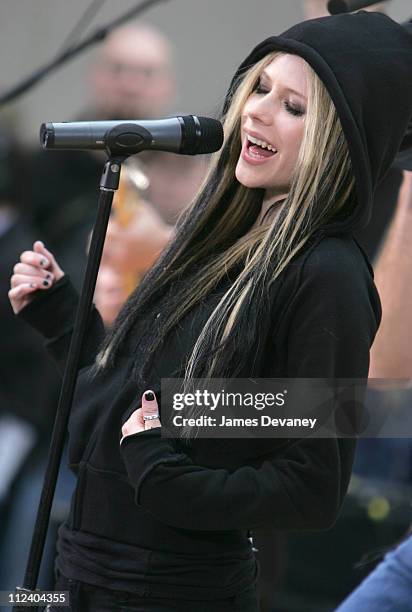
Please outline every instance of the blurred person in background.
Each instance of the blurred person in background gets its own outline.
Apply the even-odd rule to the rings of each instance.
[[[9,268],[18,253],[33,240],[33,230],[28,219],[30,195],[27,161],[10,132],[5,126],[0,126],[0,329],[1,341],[0,380],[0,590],[10,590],[21,584],[32,532],[36,507],[38,503],[45,455],[52,426],[58,390],[58,373],[54,364],[44,351],[42,338],[30,328],[15,318],[8,302]],[[67,478],[60,478],[52,513],[51,522],[39,584],[45,587],[51,587],[53,583],[54,543],[57,526],[64,517],[74,480],[72,474],[67,473]]]
[[[106,325],[110,325],[130,293],[135,289],[144,273],[152,266],[160,253],[174,233],[173,227],[164,222],[160,214],[146,199],[148,181],[147,177],[133,159],[127,159],[122,166],[119,188],[114,195],[112,214],[108,225],[102,259],[99,270],[94,299]]]
[[[132,23],[114,30],[99,47],[85,86],[85,111],[72,120],[152,119],[172,114],[175,102],[176,84],[173,51],[170,43],[162,33],[148,24]],[[85,264],[85,248],[96,213],[99,182],[105,158],[102,152],[62,151],[53,153],[42,151],[34,155],[32,167],[33,193],[32,216],[39,237],[54,251],[77,288],[80,287]],[[146,151],[135,157],[139,166],[148,181],[144,191],[145,207],[136,207],[136,217],[140,218],[142,225],[151,225],[146,233],[139,231],[139,251],[142,258],[153,249],[152,235],[166,235],[182,210],[189,204],[206,170],[206,162],[198,157]],[[150,205],[154,210],[157,216],[149,211]],[[140,222],[135,219],[134,227]]]
[[[412,608],[412,535],[410,535],[393,550],[386,553],[383,560],[359,586],[338,608],[336,612],[410,612]]]
[[[375,279],[380,292],[383,313],[382,322],[371,351],[370,377],[383,380],[384,386],[392,390],[393,404],[398,405],[402,402],[403,409],[410,411],[412,380],[412,359],[411,342],[412,312],[412,151],[410,170],[405,172],[394,216],[375,264]],[[338,612],[376,612],[409,612],[412,608],[412,536],[409,528],[409,534],[401,543],[386,554],[382,562],[338,608]],[[403,440],[392,440],[392,444],[402,445]],[[387,452],[380,463],[388,460]],[[412,470],[411,455],[408,469]]]
[[[379,290],[384,315],[371,352],[370,378],[395,379],[388,381],[398,388],[412,385],[412,352],[411,348],[412,332],[412,173],[412,162],[409,171],[405,170],[403,174],[403,180],[392,220],[375,262],[375,280]]]
[[[166,114],[175,101],[176,90],[174,58],[172,45],[161,32],[152,26],[142,24],[132,23],[114,29],[99,47],[89,75],[89,88],[87,104],[89,111],[84,113],[84,120],[105,120],[139,118],[153,119]]]
[[[164,223],[160,215],[144,198],[128,178],[126,164],[122,170],[120,190],[115,194],[113,206],[114,213],[109,222],[94,297],[94,301],[106,326],[110,326],[114,321],[121,307],[131,292],[135,289],[144,273],[151,267],[164,247],[174,234],[173,227]],[[147,248],[141,249],[141,245],[147,243]],[[129,216],[128,208],[131,204],[132,209]]]
[[[131,24],[114,30],[100,48],[94,65],[91,70],[90,83],[92,97],[87,119],[154,119],[169,115],[174,110],[177,89],[174,54],[170,41],[158,29],[148,25]],[[163,152],[143,151],[137,158],[149,180],[146,198],[160,213],[165,222],[173,225],[183,208],[191,201],[205,172],[204,160],[196,156],[184,156]]]

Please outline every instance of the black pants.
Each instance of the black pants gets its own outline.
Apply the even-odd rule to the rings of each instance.
[[[111,590],[68,579],[60,574],[54,589],[58,591],[70,591],[70,612],[210,612],[259,612],[256,590],[254,586],[232,597],[213,601],[195,600],[182,600],[174,598],[152,597],[143,597],[129,593]],[[46,608],[46,612],[67,612],[69,608],[50,606]]]

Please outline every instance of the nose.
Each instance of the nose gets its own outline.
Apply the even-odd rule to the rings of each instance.
[[[266,95],[261,96],[257,96],[250,99],[246,105],[245,110],[245,116],[250,117],[253,121],[261,123],[267,126],[271,125],[273,123],[274,115],[274,105],[272,100]]]

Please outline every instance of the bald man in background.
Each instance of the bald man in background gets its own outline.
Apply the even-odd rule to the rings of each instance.
[[[105,119],[155,118],[164,115],[174,104],[176,92],[175,71],[173,52],[170,42],[156,29],[148,25],[131,24],[115,29],[98,49],[95,60],[90,71],[89,80],[91,100],[90,104],[93,108],[94,118]]]
[[[174,114],[185,114],[174,111],[176,95],[176,78],[173,51],[170,43],[164,35],[151,25],[136,22],[114,30],[98,49],[86,82],[85,109],[80,116],[64,118],[70,120],[154,119]],[[52,155],[48,152],[36,153],[33,164],[33,219],[41,240],[59,257],[63,267],[70,275],[79,289],[86,260],[85,248],[95,217],[99,182],[105,159],[104,153],[87,151],[59,151]],[[146,188],[136,191],[141,200],[139,216],[146,231],[140,231],[136,217],[136,245],[129,227],[127,237],[137,268],[141,268],[138,259],[152,263],[172,234],[171,229],[181,212],[191,201],[205,173],[207,161],[203,156],[182,156],[170,153],[145,151],[134,157],[146,179]],[[112,241],[119,237],[119,228],[115,228],[110,232]]]
[[[93,109],[90,114],[96,119],[153,119],[169,115],[175,106],[176,92],[176,80],[174,54],[170,42],[156,29],[151,26],[135,24],[125,26],[114,31],[108,38],[99,50],[96,61],[91,70],[90,79]],[[138,155],[138,159],[148,177],[150,184],[145,196],[168,224],[174,224],[180,212],[191,200],[203,176],[205,169],[204,159],[196,156],[183,156],[172,154],[146,151]]]

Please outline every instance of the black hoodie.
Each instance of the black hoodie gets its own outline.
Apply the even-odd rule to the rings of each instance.
[[[326,233],[334,234],[357,231],[367,224],[371,215],[373,195],[378,184],[385,175],[399,150],[412,115],[412,32],[381,13],[360,11],[353,14],[344,14],[314,19],[297,24],[280,35],[268,38],[256,46],[240,66],[233,80],[230,90],[231,95],[239,76],[270,52],[278,50],[299,55],[307,61],[324,83],[336,107],[349,148],[356,183],[357,205],[351,216],[338,223],[332,223],[324,228]],[[226,101],[225,109],[230,99],[230,94]]]
[[[141,393],[149,387],[158,394],[161,380],[180,371],[210,313],[233,279],[226,277],[211,295],[187,314],[158,351],[146,389],[137,388],[130,374],[130,358],[126,351],[118,367],[90,383],[87,365],[93,362],[102,332],[102,321],[94,309],[70,423],[70,462],[79,479],[70,516],[60,535],[58,567],[67,577],[121,590],[191,599],[231,597],[254,581],[254,563],[248,533],[253,528],[305,530],[328,528],[336,519],[348,485],[354,453],[353,439],[280,439],[195,440],[189,449],[179,441],[160,437],[160,428],[128,436],[119,447],[121,425],[140,404]],[[275,47],[299,53],[314,66],[334,98],[348,139],[357,181],[359,204],[351,219],[328,231],[339,236],[319,236],[287,267],[271,295],[271,328],[257,340],[265,346],[263,367],[255,376],[271,378],[297,377],[367,379],[370,349],[382,314],[371,268],[349,232],[367,220],[373,189],[395,155],[410,115],[412,87],[407,77],[412,60],[412,43],[402,30],[387,17],[366,13],[312,20],[296,26],[281,36],[262,42],[242,65],[241,70]],[[64,363],[71,332],[76,296],[65,277],[47,292],[43,292],[20,314],[49,339],[49,347],[59,362]]]

